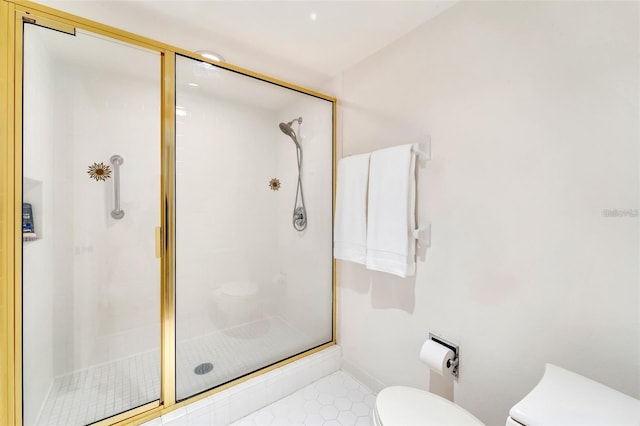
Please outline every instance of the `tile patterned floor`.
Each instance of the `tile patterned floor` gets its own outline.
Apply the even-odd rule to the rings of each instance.
[[[272,317],[223,331],[201,336],[178,344],[177,363],[177,396],[186,397],[225,382],[308,348],[309,341],[303,334],[281,319]],[[155,400],[160,396],[159,351],[153,351],[57,377],[53,383],[37,424],[42,425],[62,425],[66,426],[85,425]],[[203,362],[214,363],[214,371],[205,375],[195,375],[194,367]],[[245,354],[241,358],[236,354]]]
[[[264,426],[268,425],[277,426],[303,425],[308,426],[370,426],[371,411],[375,402],[375,395],[368,389],[356,381],[349,375],[341,370],[317,381],[295,393],[249,415],[231,425],[236,426]],[[193,426],[191,421],[188,426]]]
[[[103,418],[113,413],[118,413],[154,400],[159,394],[160,383],[159,372],[159,352],[148,352],[140,355],[93,367],[55,378],[51,388],[48,397],[43,406],[38,425],[84,425]]]

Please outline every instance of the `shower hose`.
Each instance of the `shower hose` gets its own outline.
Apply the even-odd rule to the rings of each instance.
[[[298,231],[303,231],[307,226],[307,217],[304,199],[301,177],[302,171],[302,150],[296,143],[296,148],[298,172],[297,186],[293,212],[292,223],[294,228]],[[298,201],[300,198],[300,206],[298,206]]]

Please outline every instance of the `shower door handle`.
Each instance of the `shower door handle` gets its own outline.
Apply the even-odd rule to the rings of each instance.
[[[162,228],[160,227],[156,227],[155,230],[155,254],[156,258],[161,258],[162,254]]]
[[[114,208],[111,212],[111,216],[115,219],[122,219],[124,216],[124,211],[120,207],[120,167],[124,161],[122,157],[118,155],[113,155],[110,159],[111,164],[113,165],[114,171]]]

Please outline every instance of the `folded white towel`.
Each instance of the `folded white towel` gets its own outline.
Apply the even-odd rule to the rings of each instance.
[[[366,268],[389,273],[402,277],[412,276],[415,272],[415,239],[412,233],[415,226],[415,157],[412,152],[412,145],[408,144],[376,151],[371,154],[369,180],[368,203]]]
[[[370,153],[342,158],[339,162],[338,167],[334,239],[334,258],[364,264],[366,253],[366,224],[367,196]]]

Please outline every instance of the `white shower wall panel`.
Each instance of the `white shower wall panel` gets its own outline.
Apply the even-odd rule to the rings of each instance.
[[[160,187],[159,81],[151,76],[146,80],[66,63],[57,63],[59,78],[56,88],[61,107],[56,109],[56,121],[64,124],[57,146],[66,146],[70,155],[59,164],[67,170],[58,178],[57,187],[68,193],[71,202],[55,212],[61,220],[73,221],[62,228],[71,230],[72,248],[60,252],[62,256],[71,257],[73,271],[60,277],[58,285],[65,303],[58,306],[60,322],[59,327],[69,334],[57,342],[60,347],[55,352],[60,355],[58,373],[64,373],[159,347],[159,260],[155,258],[155,227],[160,225],[159,205]],[[116,220],[109,215],[114,206],[113,178],[104,183],[89,179],[86,169],[95,162],[110,165],[109,160],[114,153],[123,156],[124,162],[120,168],[121,207],[125,212],[124,219]],[[153,64],[158,59],[151,56],[148,60]]]
[[[276,176],[276,159],[275,136],[279,132],[275,114],[268,110],[209,95],[195,89],[179,91],[177,102],[182,112],[177,116],[176,157],[176,245],[177,267],[176,271],[177,335],[179,341],[236,325],[234,320],[221,311],[217,299],[223,286],[235,286],[243,282],[257,283],[261,297],[260,313],[266,314],[273,301],[272,283],[278,271],[276,249],[276,202],[281,193],[269,189],[269,181]]]

